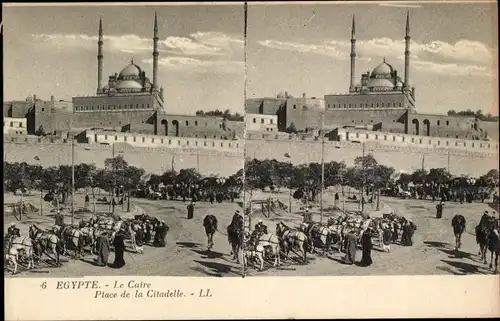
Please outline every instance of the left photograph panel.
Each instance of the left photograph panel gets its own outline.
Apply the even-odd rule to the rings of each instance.
[[[227,234],[233,218],[243,214],[244,121],[244,3],[239,5],[105,6],[3,7],[4,59],[3,71],[4,95],[3,107],[4,133],[4,226],[5,277],[66,277],[128,275],[147,276],[241,276],[240,258],[232,254]]]

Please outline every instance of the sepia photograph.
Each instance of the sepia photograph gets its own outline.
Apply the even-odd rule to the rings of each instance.
[[[96,6],[8,7],[4,8],[4,203],[4,220],[5,276],[70,277],[97,275],[211,276],[240,274],[238,260],[231,260],[226,228],[234,214],[242,210],[242,179],[244,160],[244,69],[243,4],[226,6],[128,6],[100,7]]]
[[[269,261],[259,266],[264,269],[259,275],[283,276],[382,275],[486,275],[498,273],[499,232],[498,195],[498,109],[496,4],[438,3],[406,4],[338,4],[322,5],[248,6],[247,67],[245,185],[254,246],[275,244],[279,251],[269,245]],[[278,261],[271,258],[277,252],[282,253]]]
[[[500,248],[498,66],[498,7],[494,1],[354,1],[228,2],[2,4],[3,78],[4,273],[7,320],[309,318],[499,316],[498,285]],[[75,301],[87,308],[73,310]],[[26,300],[33,302],[33,309],[26,309]]]

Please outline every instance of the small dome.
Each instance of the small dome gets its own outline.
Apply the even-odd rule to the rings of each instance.
[[[123,81],[118,81],[117,85],[114,87],[119,90],[130,89],[137,89],[142,90],[142,85],[137,82],[138,81],[130,80],[121,80]]]
[[[371,74],[372,77],[379,76],[391,76],[393,70],[392,66],[385,62],[385,59],[384,62],[375,67]]]
[[[133,61],[123,69],[121,71],[119,74],[119,77],[120,79],[126,77],[139,77],[141,71],[140,67],[134,64]]]
[[[396,84],[396,87],[402,87],[405,85],[403,83],[399,78]]]

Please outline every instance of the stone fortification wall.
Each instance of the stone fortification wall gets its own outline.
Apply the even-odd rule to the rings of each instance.
[[[448,168],[451,173],[457,175],[463,174],[479,176],[485,174],[488,170],[499,167],[498,158],[498,149],[490,153],[483,153],[445,149],[403,147],[383,145],[379,143],[367,142],[365,146],[365,154],[371,153],[379,163],[393,167],[398,171],[411,172],[422,167],[422,162],[424,158],[424,167],[428,170],[432,168]],[[284,162],[290,161],[283,155],[287,152],[291,157],[290,162],[296,165],[311,162],[321,162],[321,141],[294,140],[258,139],[253,137],[246,140],[247,157],[261,159],[274,159]],[[354,159],[363,153],[361,143],[325,141],[325,162],[333,161],[344,162],[349,166],[354,164]]]
[[[129,164],[145,169],[149,173],[161,173],[172,168],[172,163],[175,170],[186,168],[198,168],[201,173],[205,175],[217,174],[223,176],[228,176],[234,174],[244,166],[243,152],[223,152],[190,148],[177,149],[161,148],[148,148],[134,147],[122,144],[115,144],[115,156],[122,155]],[[21,139],[14,141],[4,139],[4,162],[25,162],[29,164],[40,164],[45,167],[71,164],[71,143],[35,141],[27,137],[28,143]],[[103,168],[105,159],[112,157],[112,146],[95,144],[75,144],[75,163],[95,164],[99,168]],[[35,160],[36,155],[40,160]]]

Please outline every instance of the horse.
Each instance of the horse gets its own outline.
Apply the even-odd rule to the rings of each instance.
[[[59,251],[61,248],[61,242],[59,238],[54,234],[45,232],[35,225],[34,224],[29,226],[29,235],[31,239],[36,243],[39,254],[39,257],[41,257],[44,251],[47,255],[47,251],[49,248],[54,255],[55,255],[55,259],[56,265],[60,265],[59,255]]]
[[[239,259],[238,254],[240,250],[243,240],[243,230],[244,224],[243,217],[237,213],[233,215],[231,224],[227,227],[228,241],[232,248],[231,254],[233,255],[233,259],[236,259],[239,264]]]
[[[485,264],[487,263],[486,258],[486,254],[488,246],[488,242],[489,232],[493,230],[492,225],[492,218],[485,214],[481,219],[480,223],[476,226],[475,230],[476,236],[476,241],[479,246],[479,254],[481,259]]]
[[[82,253],[83,247],[83,233],[79,229],[72,226],[66,226],[63,230],[61,234],[63,241],[63,254],[67,254],[68,244],[70,244],[74,250],[74,254],[76,257],[80,257]]]
[[[94,238],[94,230],[95,228],[91,226],[86,226],[80,229],[80,230],[82,237],[82,247],[85,246],[89,245],[90,246],[90,250],[92,254],[96,254],[95,253],[94,249],[92,245],[93,245],[95,241]]]
[[[309,242],[309,246],[311,249],[311,253],[314,253],[315,247],[317,245],[323,247],[323,251],[322,256],[330,249],[332,237],[331,236],[331,229],[317,222],[313,222],[309,224],[305,222],[301,224],[303,228],[302,231],[307,235]]]
[[[462,215],[457,214],[452,218],[451,225],[452,225],[455,237],[455,242],[456,244],[455,249],[458,250],[461,246],[461,237],[466,228],[466,220],[464,216]]]
[[[487,247],[491,254],[490,262],[489,267],[491,270],[493,263],[493,258],[495,255],[495,267],[494,274],[498,273],[498,264],[500,248],[500,236],[499,234],[500,230],[498,224],[498,220],[496,220],[493,227],[490,231],[488,237],[488,243]]]
[[[280,259],[280,241],[278,236],[274,234],[265,234],[257,235],[257,233],[253,233],[250,239],[250,242],[253,246],[253,251],[259,251],[262,246],[262,252],[263,258],[265,255],[265,247],[269,247],[273,253],[274,257],[274,261],[273,266],[275,267],[281,264]]]
[[[16,274],[17,270],[19,255],[20,252],[23,252],[25,256],[28,263],[27,269],[34,268],[35,264],[34,263],[34,255],[33,244],[32,240],[28,237],[14,237],[8,239],[7,247],[8,249],[7,255],[10,262],[14,264],[14,274]]]
[[[287,226],[281,221],[276,224],[276,233],[283,243],[284,244],[285,252],[286,256],[288,257],[289,252],[292,248],[297,247],[303,254],[303,263],[307,262],[308,240],[306,234],[301,231],[292,229]]]
[[[264,252],[265,250],[263,245],[257,245],[254,250],[246,249],[243,256],[245,266],[247,266],[249,259],[252,263],[252,267],[253,265],[256,259],[258,260],[260,265],[259,266],[258,270],[262,271],[263,270],[264,262]]]
[[[214,215],[210,214],[209,214],[205,216],[203,223],[208,240],[208,244],[207,246],[209,251],[213,246],[214,244],[213,240],[213,236],[218,228],[218,224],[217,219]]]

